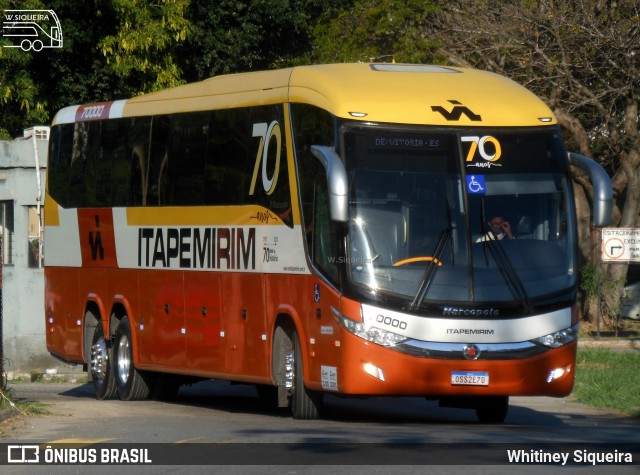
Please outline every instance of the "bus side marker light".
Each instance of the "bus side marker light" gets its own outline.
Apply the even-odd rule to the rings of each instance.
[[[82,324],[81,320],[77,320],[76,322],[77,326],[81,326]]]
[[[336,347],[340,347],[341,346],[341,342],[339,341],[335,341],[335,345]]]
[[[368,374],[384,382],[385,380],[384,374],[381,368],[378,367],[370,363],[365,363],[363,366],[364,371]]]
[[[267,336],[266,334],[262,334],[261,338],[263,342],[264,341],[267,341]]]
[[[225,337],[225,332],[223,331],[220,332],[220,337],[223,338]]]
[[[49,319],[49,323],[52,324],[54,323],[54,321],[53,317],[50,317]]]
[[[549,383],[550,383],[557,380],[561,378],[565,375],[570,373],[571,371],[571,365],[568,365],[568,366],[557,368],[549,372],[549,373],[546,380],[548,384]]]

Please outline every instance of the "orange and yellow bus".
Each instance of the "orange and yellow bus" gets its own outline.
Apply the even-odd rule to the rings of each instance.
[[[503,422],[511,395],[566,396],[573,387],[578,326],[576,299],[576,221],[569,164],[574,164],[588,172],[594,186],[594,225],[605,226],[611,214],[611,184],[605,172],[590,159],[565,152],[557,120],[543,102],[513,81],[491,73],[454,67],[390,64],[335,64],[222,76],[126,100],[67,107],[58,112],[52,124],[45,207],[46,321],[48,352],[67,362],[86,365],[98,399],[134,400],[174,394],[181,384],[209,378],[255,384],[259,394],[291,409],[295,418],[317,418],[324,394],[418,396],[438,400],[441,405],[475,409],[480,422]]]

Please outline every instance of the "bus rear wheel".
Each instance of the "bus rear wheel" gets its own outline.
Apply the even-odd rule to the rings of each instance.
[[[124,401],[143,400],[148,398],[150,394],[150,387],[148,383],[146,375],[136,369],[133,362],[132,339],[128,317],[124,316],[121,320],[117,328],[113,348],[113,365],[115,384],[119,398]]]
[[[113,349],[109,342],[105,340],[102,323],[99,321],[96,326],[92,340],[90,360],[91,379],[95,394],[97,399],[102,400],[114,399],[117,394],[113,372],[112,358],[113,354]]]

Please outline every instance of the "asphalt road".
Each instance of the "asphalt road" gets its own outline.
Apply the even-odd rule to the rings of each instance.
[[[585,406],[567,399],[512,397],[509,415],[503,425],[485,425],[477,423],[474,411],[440,408],[435,403],[418,398],[372,398],[364,400],[327,397],[323,419],[308,421],[293,420],[285,410],[265,407],[253,387],[212,381],[182,388],[174,402],[146,401],[142,402],[96,401],[90,385],[41,383],[11,385],[15,398],[45,403],[50,415],[12,418],[1,423],[2,444],[32,444],[43,447],[49,444],[71,444],[75,447],[101,447],[111,444],[140,448],[150,444],[156,461],[172,451],[186,459],[159,466],[121,466],[116,470],[128,473],[179,473],[212,472],[211,468],[192,465],[200,454],[207,464],[214,463],[216,473],[425,473],[424,454],[428,455],[429,473],[457,473],[471,469],[475,474],[496,473],[532,473],[585,473],[640,473],[640,430],[640,421]],[[633,448],[635,457],[632,464],[563,466],[559,464],[483,465],[496,459],[483,460],[483,451],[505,451],[509,448],[523,449],[533,456],[540,450],[546,453],[592,452],[594,444],[608,444],[606,451],[614,455]],[[55,473],[87,473],[114,473],[114,466],[30,466],[10,465],[1,468],[2,473]],[[195,454],[179,450],[197,449]]]

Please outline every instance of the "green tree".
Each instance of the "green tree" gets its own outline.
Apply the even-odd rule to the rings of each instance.
[[[106,36],[98,43],[98,47],[113,70],[121,77],[125,79],[139,92],[147,92],[177,85],[183,82],[181,72],[176,61],[176,46],[184,41],[189,31],[189,22],[185,17],[185,12],[190,0],[97,0],[97,16],[114,16],[118,22],[117,30],[112,34]]]
[[[51,0],[45,3],[40,1],[22,2],[11,2],[0,0],[0,7],[3,11],[7,9],[51,9],[55,11],[61,23],[63,47],[47,49],[38,52],[24,51],[19,48],[0,48],[0,129],[4,129],[3,138],[17,137],[24,128],[34,125],[50,123],[56,111],[65,106],[73,104],[102,101],[126,97],[138,93],[137,89],[118,75],[96,47],[105,36],[116,34],[118,23],[115,15],[96,4],[80,0]],[[10,38],[0,37],[0,44],[10,45]]]
[[[53,9],[57,14],[62,24],[63,48],[24,52],[18,48],[0,48],[0,129],[4,129],[4,137],[15,136],[28,126],[49,123],[56,111],[67,105],[119,99],[219,74],[280,67],[309,60],[308,53],[311,48],[311,28],[324,14],[346,4],[341,0],[257,0],[250,2],[235,0],[204,1],[172,0],[89,0],[32,0],[22,1],[0,0],[0,8]],[[0,44],[7,44],[8,39],[0,36]]]
[[[19,134],[26,124],[36,124],[45,123],[48,118],[46,99],[41,94],[42,85],[33,79],[31,72],[34,57],[39,54],[32,51],[26,52],[19,48],[7,47],[13,45],[12,38],[1,36],[0,42],[0,139],[8,139]],[[44,9],[43,4],[38,0],[23,2],[15,2],[7,0],[0,0],[0,7],[5,21],[4,12],[11,9]]]
[[[314,40],[314,47],[310,57],[311,61],[324,63],[362,61],[379,61],[417,63],[442,62],[444,58],[437,56],[438,42],[433,40],[427,32],[427,26],[438,9],[431,0],[358,0],[351,5],[344,5],[339,11],[329,10],[313,30]]]
[[[191,23],[190,33],[185,42],[177,47],[180,66],[188,83],[216,75],[288,66],[307,54],[311,47],[310,29],[325,11],[333,11],[337,5],[346,3],[339,0],[256,0],[249,2],[241,0],[192,1],[187,10],[187,17]]]

